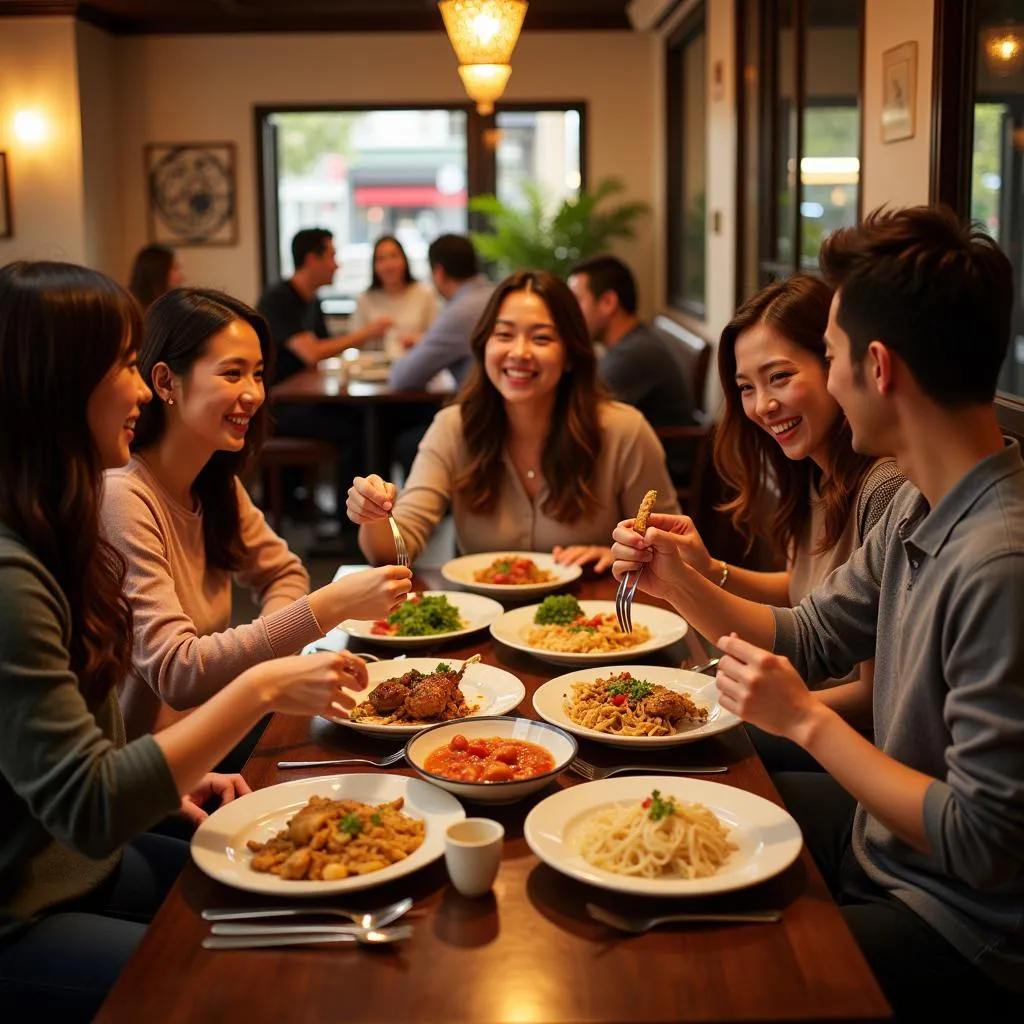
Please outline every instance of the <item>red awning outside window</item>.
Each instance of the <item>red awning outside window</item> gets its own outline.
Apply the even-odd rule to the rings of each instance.
[[[365,207],[374,206],[397,207],[453,207],[460,208],[466,205],[467,195],[465,190],[449,194],[440,193],[433,185],[380,185],[376,186],[356,186],[355,191],[355,201],[357,206]]]

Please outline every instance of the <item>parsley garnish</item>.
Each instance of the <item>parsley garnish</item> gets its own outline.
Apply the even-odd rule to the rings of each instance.
[[[624,694],[628,695],[630,702],[634,703],[650,695],[653,691],[653,685],[644,680],[621,679],[610,683],[607,688],[608,694],[614,696]]]
[[[370,815],[369,820],[374,826],[382,826],[382,819],[379,813],[375,812]]]
[[[447,663],[438,663],[435,670],[435,673],[450,673],[452,670],[451,666]]]
[[[537,609],[533,621],[538,625],[555,624],[569,625],[583,615],[582,610],[576,598],[571,595],[553,595],[545,598]]]
[[[339,820],[338,831],[346,833],[353,837],[358,836],[363,830],[363,822],[359,815],[353,812],[346,815]]]
[[[672,799],[664,800],[660,797],[660,790],[654,789],[650,798],[649,817],[652,821],[657,822],[674,813],[675,809],[674,803]]]

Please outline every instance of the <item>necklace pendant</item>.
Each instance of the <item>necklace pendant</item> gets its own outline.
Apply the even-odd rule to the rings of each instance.
[[[536,476],[536,472],[533,470],[526,470],[526,478],[529,480],[533,480]]]

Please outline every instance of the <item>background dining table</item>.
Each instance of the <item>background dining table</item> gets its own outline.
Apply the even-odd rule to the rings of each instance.
[[[388,947],[314,946],[238,951],[207,951],[200,945],[210,928],[199,916],[204,908],[285,903],[230,889],[188,864],[96,1019],[99,1023],[249,1021],[483,1024],[489,1022],[838,1021],[887,1019],[889,1008],[806,848],[783,874],[748,889],[712,897],[673,900],[632,897],[597,889],[556,872],[533,855],[522,836],[525,815],[540,799],[584,780],[568,771],[535,795],[507,806],[466,804],[467,814],[498,819],[507,831],[500,871],[491,895],[473,900],[459,895],[448,883],[443,861],[381,886],[330,900],[331,904],[367,910],[410,895],[415,907],[403,920],[415,926],[412,938]],[[399,746],[323,720],[275,716],[243,772],[253,789],[325,773],[323,769],[278,770],[276,761],[386,755]],[[600,765],[643,762],[657,772],[657,765],[728,765],[728,772],[712,779],[781,803],[742,726],[695,743],[641,754],[581,739],[580,755]],[[583,909],[589,900],[622,914],[697,910],[781,909],[781,924],[673,925],[638,935],[621,934],[591,919]],[[529,699],[540,684],[569,670],[509,649],[482,632],[427,649],[452,660],[480,652],[484,662],[507,669],[523,681],[528,693],[517,714],[537,718]],[[585,574],[571,589],[582,599],[610,599],[615,591],[612,579]],[[439,574],[425,571],[413,580],[417,589],[442,589]],[[415,774],[401,762],[387,771]],[[352,767],[326,772],[375,770]]]
[[[385,380],[364,378],[344,360],[325,360],[317,367],[299,371],[270,388],[270,399],[273,403],[339,405],[355,408],[361,413],[363,422],[363,451],[365,470],[389,478],[393,433],[390,424],[397,419],[400,426],[404,426],[410,412],[418,412],[429,420],[432,412],[449,400],[455,393],[454,381],[447,375],[439,375],[423,389],[409,390],[392,389]]]

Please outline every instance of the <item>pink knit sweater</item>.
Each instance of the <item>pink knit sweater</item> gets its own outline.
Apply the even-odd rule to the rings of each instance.
[[[295,653],[321,634],[308,602],[309,577],[297,556],[270,528],[240,482],[236,481],[242,537],[246,551],[244,563],[234,575],[237,583],[251,587],[263,614],[252,623],[231,628],[231,574],[206,565],[201,512],[181,506],[157,481],[143,459],[136,457],[123,469],[106,474],[102,516],[106,536],[128,560],[126,591],[135,615],[132,667],[119,692],[128,740],[164,728],[213,695],[245,669],[264,660]]]

